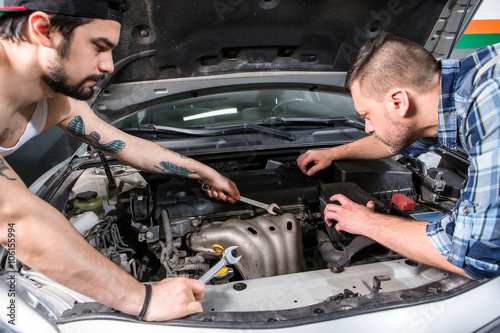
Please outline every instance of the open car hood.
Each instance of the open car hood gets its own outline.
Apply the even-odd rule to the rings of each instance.
[[[407,1],[389,0],[376,1],[368,0],[327,0],[318,2],[297,0],[264,0],[246,1],[240,0],[182,1],[154,0],[150,1],[132,1],[130,9],[126,12],[121,34],[121,41],[114,51],[114,59],[117,64],[115,72],[102,83],[101,87],[115,82],[130,82],[221,74],[262,71],[346,71],[349,64],[361,46],[369,39],[384,31],[412,40],[424,46],[438,58],[445,58],[467,25],[481,1],[471,1],[465,12],[466,1],[448,0],[411,0]]]

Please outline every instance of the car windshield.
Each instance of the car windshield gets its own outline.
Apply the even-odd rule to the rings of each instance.
[[[187,128],[194,128],[252,122],[261,122],[266,119],[275,117],[292,118],[325,118],[354,116],[356,113],[353,102],[350,96],[337,93],[302,90],[264,89],[266,90],[252,90],[214,94],[160,103],[141,110],[115,123],[117,128],[133,128],[148,124],[164,126]]]

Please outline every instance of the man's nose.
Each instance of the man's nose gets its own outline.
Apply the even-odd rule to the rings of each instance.
[[[374,133],[374,129],[370,121],[366,119],[365,120],[365,132],[369,134],[370,134]]]
[[[102,54],[101,53],[101,58],[99,63],[98,66],[98,70],[102,73],[106,74],[111,73],[114,71],[114,65],[111,50],[110,52],[106,52]]]

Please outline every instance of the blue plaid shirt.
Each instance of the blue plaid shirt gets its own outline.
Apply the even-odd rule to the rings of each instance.
[[[499,61],[474,81],[476,76],[481,67],[500,53],[500,43],[477,50],[477,51],[463,60],[443,60],[439,107],[438,142],[430,138],[420,140],[405,151],[405,155],[415,156],[425,151],[432,150],[443,145],[456,151],[458,141],[468,153],[470,163],[467,179],[463,182],[459,199],[453,211],[437,222],[430,222],[427,226],[427,234],[432,244],[449,262],[464,269],[467,274],[476,279],[490,278],[500,275],[500,93],[500,65]]]

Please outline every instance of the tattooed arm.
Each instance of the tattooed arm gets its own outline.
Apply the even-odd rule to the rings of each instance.
[[[138,169],[161,174],[187,177],[200,180],[204,183],[210,185],[210,189],[206,192],[212,197],[231,202],[236,202],[240,197],[239,191],[234,183],[210,167],[197,161],[162,147],[152,142],[135,137],[121,131],[103,121],[94,114],[86,102],[69,100],[65,106],[62,102],[54,103],[54,108],[70,110],[59,123],[60,127],[72,135],[121,161]],[[49,110],[52,104],[49,103]]]
[[[15,255],[24,263],[46,275],[55,281],[106,304],[119,307],[127,313],[137,314],[140,310],[142,300],[144,296],[144,288],[120,268],[108,260],[89,245],[58,211],[29,191],[12,168],[0,156],[0,244],[7,248],[9,229],[15,236]],[[47,246],[46,238],[39,235],[47,235],[56,246]],[[116,300],[109,296],[109,290],[115,291]],[[110,280],[121,280],[115,284]],[[74,256],[78,256],[79,260],[74,260]]]
[[[9,243],[15,236],[15,254],[23,263],[45,275],[49,278],[71,289],[81,293],[97,301],[129,314],[138,315],[141,311],[145,295],[145,287],[124,270],[97,251],[84,239],[60,212],[28,190],[24,184],[0,155],[0,244],[9,249]],[[149,321],[160,321],[183,317],[190,314],[202,311],[202,307],[198,300],[204,296],[205,286],[200,281],[183,278],[163,279],[153,286],[151,302],[144,318]],[[54,245],[49,245],[47,239]]]

